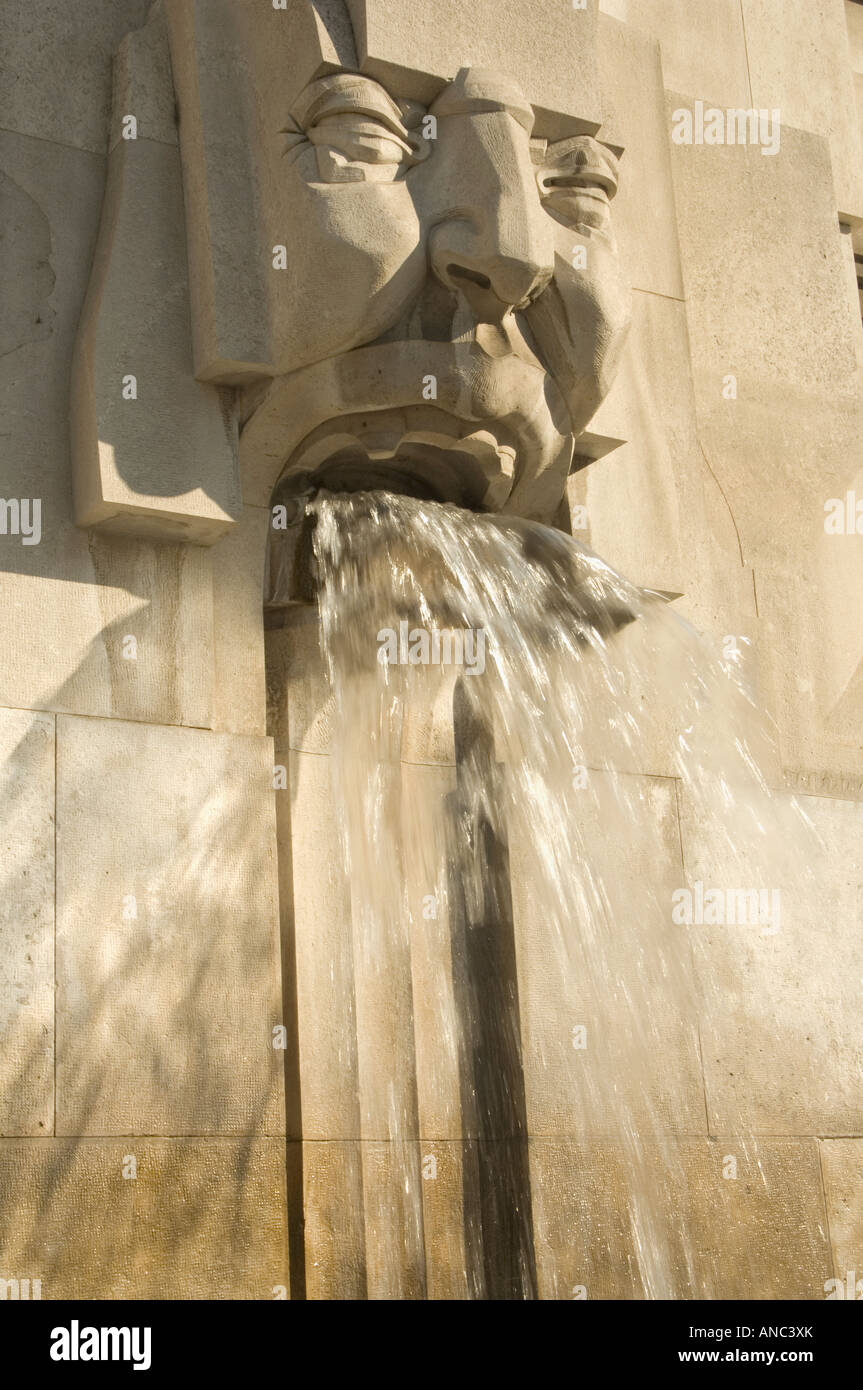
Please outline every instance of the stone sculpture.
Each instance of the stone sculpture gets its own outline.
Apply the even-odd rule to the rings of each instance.
[[[620,150],[598,137],[590,12],[554,6],[550,28],[565,26],[569,53],[584,55],[566,90],[558,62],[525,62],[515,37],[501,45],[490,15],[477,15],[479,56],[498,63],[470,62],[445,38],[446,16],[438,10],[433,35],[412,34],[413,11],[368,0],[292,0],[287,7],[196,0],[159,0],[146,30],[130,36],[115,95],[113,165],[94,280],[79,339],[74,408],[78,509],[80,522],[212,542],[231,524],[239,499],[264,506],[281,478],[280,498],[321,485],[343,489],[378,485],[550,522],[558,518],[574,445],[610,386],[628,324],[628,292],[619,272],[610,218]],[[147,328],[131,322],[130,272],[140,297],[190,308],[193,370],[179,360],[190,350],[180,318],[170,326],[176,352],[164,352],[164,335],[135,356],[152,358],[156,424],[138,422],[118,407],[116,338],[139,343]],[[170,501],[171,479],[186,478],[193,502]],[[135,119],[136,141],[127,140],[126,107],[153,112]],[[181,186],[185,207],[185,239],[176,223]],[[174,97],[179,134],[171,132],[167,103]],[[517,3],[511,18],[525,24],[529,8]],[[188,253],[188,287],[183,286],[183,239]],[[140,242],[146,204],[149,244]],[[143,150],[159,123],[158,146]],[[241,482],[235,476],[238,430]],[[165,247],[155,247],[162,219]]]

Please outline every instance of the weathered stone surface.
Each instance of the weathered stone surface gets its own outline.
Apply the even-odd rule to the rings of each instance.
[[[626,1210],[634,1185],[610,1136],[604,1022],[624,1029],[634,1007],[645,1045],[633,1109],[670,1246],[669,1287],[676,1297],[823,1297],[826,1276],[860,1268],[861,1046],[856,995],[863,797],[863,556],[857,535],[825,532],[824,504],[863,492],[859,458],[863,341],[850,238],[835,223],[863,216],[859,9],[836,0],[603,0],[599,32],[600,106],[593,50],[596,5],[514,0],[408,5],[407,0],[165,1],[174,53],[169,71],[158,18],[125,40],[115,67],[115,115],[136,114],[139,140],[125,142],[107,116],[110,53],[150,4],[15,4],[0,92],[4,262],[10,284],[0,341],[4,495],[42,500],[40,544],[0,535],[0,701],[38,711],[0,710],[6,897],[0,1007],[0,1141],[0,1277],[43,1278],[43,1297],[272,1297],[286,1285],[283,1144],[286,1107],[292,1182],[305,1169],[306,1289],[311,1298],[513,1297],[519,1277],[547,1298],[640,1296]],[[262,571],[272,489],[284,466],[318,447],[337,416],[386,460],[369,418],[391,408],[390,432],[407,431],[425,373],[438,376],[439,406],[484,422],[514,411],[534,337],[554,367],[517,406],[522,433],[548,392],[561,390],[576,423],[590,420],[585,459],[627,441],[568,482],[570,505],[587,507],[587,540],[641,584],[671,592],[712,642],[743,634],[779,736],[768,777],[820,792],[805,801],[823,841],[775,939],[672,926],[667,907],[681,881],[729,877],[715,839],[684,797],[679,830],[665,711],[626,783],[641,790],[639,829],[616,814],[606,773],[577,830],[587,861],[612,880],[615,931],[604,973],[583,953],[577,970],[543,914],[528,835],[510,830],[515,919],[483,923],[493,965],[515,935],[518,1011],[501,1008],[500,980],[473,965],[485,1011],[458,1042],[467,949],[456,884],[445,880],[444,816],[458,792],[449,689],[415,703],[382,781],[408,850],[393,877],[384,955],[370,968],[343,869],[330,766],[335,721],[311,610],[295,610],[263,640]],[[126,190],[107,199],[109,269],[92,282],[104,316],[104,381],[134,344],[141,390],[132,453],[149,468],[146,505],[171,525],[182,483],[199,541],[238,521],[213,552],[74,529],[67,431],[69,358],[95,244],[106,147]],[[590,270],[572,276],[575,232],[550,191],[580,171],[545,164],[514,89],[487,67],[519,77],[543,137],[593,130],[626,150],[614,213],[636,315],[618,386],[601,407],[626,311],[603,232],[578,212]],[[391,161],[328,142],[299,97],[311,78],[363,71],[361,97],[396,119],[373,73],[396,95],[445,101],[431,158],[412,125]],[[782,151],[669,146],[672,111],[695,102],[781,108]],[[527,1115],[485,1116],[475,1087],[481,1051],[513,1016],[524,1063]],[[243,390],[245,512],[219,502],[211,465],[230,454],[229,392]],[[57,1121],[52,1097],[53,716],[58,714]],[[93,413],[91,441],[113,451],[126,507],[139,507],[111,413]],[[522,492],[514,505],[548,518],[564,484],[563,447],[551,471],[559,491]],[[517,369],[507,377],[500,304],[525,328]],[[264,735],[264,650],[274,748]],[[588,1024],[587,1053],[572,1048],[572,1023]],[[288,788],[273,792],[273,762],[288,769]],[[130,1150],[140,1162],[137,1181],[121,1177]],[[277,858],[283,957],[276,942]],[[285,150],[299,139],[303,178]]]
[[[13,228],[6,254],[15,285],[32,287],[21,301],[25,334],[0,360],[0,405],[4,419],[3,496],[36,499],[40,502],[41,536],[38,544],[24,545],[19,535],[0,535],[0,568],[6,600],[0,608],[0,643],[5,654],[0,673],[0,701],[9,705],[201,725],[210,720],[212,673],[212,601],[207,557],[190,549],[90,538],[73,525],[68,435],[69,361],[92,255],[103,182],[101,160],[89,153],[0,131],[0,165],[22,194],[17,205],[29,211]],[[33,245],[39,246],[47,222],[52,284],[29,281],[23,270]],[[122,656],[123,637],[137,638],[141,658],[137,663]]]
[[[602,94],[603,122],[599,138],[624,149],[620,188],[614,204],[615,228],[623,265],[633,288],[681,299],[683,291],[675,220],[669,142],[659,45],[637,30],[604,15],[599,18],[597,44]]]
[[[863,73],[863,14],[855,0],[844,0],[844,7],[852,69],[857,74]]]
[[[701,880],[705,887],[768,887],[781,893],[779,930],[765,933],[757,927],[695,925],[678,929],[689,934],[703,998],[701,1030],[710,1133],[732,1130],[762,1134],[856,1134],[863,1128],[863,1044],[858,1019],[859,984],[863,962],[857,922],[863,882],[863,807],[860,803],[805,796],[800,801],[817,834],[809,843],[812,879],[801,872],[788,882],[788,864],[774,866],[786,879],[764,884],[756,858],[746,878],[749,845],[739,844],[733,866],[709,837],[708,829],[681,795],[681,829],[686,885]]]
[[[660,41],[665,86],[671,90],[687,93],[693,98],[729,107],[747,107],[751,104],[746,61],[746,49],[739,0],[600,0],[600,9],[639,30],[643,30]]]
[[[669,1237],[668,1298],[820,1299],[831,1268],[816,1140],[761,1140],[756,1147],[736,1139],[672,1141],[670,1168],[650,1145],[646,1169],[651,1190],[657,1195],[660,1224]],[[534,1139],[530,1145],[535,1239],[540,1298],[643,1298],[632,1235],[626,1217],[629,1186],[621,1153],[611,1145],[581,1144],[574,1140]],[[737,1158],[737,1179],[722,1177],[726,1155]]]
[[[701,627],[723,633],[742,631],[741,623],[756,617],[752,571],[743,564],[734,518],[698,437],[685,306],[658,294],[633,294],[632,331],[613,387],[590,427],[626,441],[606,457],[573,473],[568,486],[575,538],[584,541],[627,576],[646,587],[682,595],[675,608]],[[638,769],[644,772],[671,772],[666,762]]]
[[[671,1132],[701,1132],[706,1124],[690,966],[680,949],[670,917],[671,892],[680,884],[680,853],[674,783],[661,779],[623,777],[620,796],[642,816],[636,830],[618,807],[611,775],[590,770],[586,787],[577,794],[585,800],[575,853],[607,888],[613,932],[571,921],[572,940],[562,939],[546,911],[536,876],[534,852],[521,827],[509,827],[522,1049],[530,1135],[614,1135],[615,1116],[627,1105],[637,1128],[650,1134],[652,1125]],[[619,835],[627,824],[626,858],[621,857]],[[585,1028],[585,1045],[576,1047],[575,1028]]]
[[[291,933],[294,941],[299,1052],[298,1067],[302,1109],[302,1136],[307,1140],[360,1138],[360,1113],[350,898],[343,872],[343,859],[333,801],[329,758],[303,753],[289,753],[277,744],[277,759],[289,768],[289,790],[277,792],[280,852],[290,873]]]
[[[76,519],[81,526],[99,526],[126,533],[210,544],[232,526],[239,507],[235,425],[228,395],[193,379],[188,270],[180,157],[177,146],[160,139],[164,132],[154,117],[152,138],[142,109],[142,124],[136,139],[119,138],[113,145],[94,265],[75,348],[71,395],[71,415]],[[170,89],[167,37],[159,39],[156,18],[139,44],[133,35],[121,58],[113,124],[120,127],[136,87]]]
[[[368,1296],[362,1186],[362,1144],[354,1142],[303,1143],[303,1189],[305,1232],[305,1275],[306,1295],[309,1300],[365,1300]]]
[[[863,1279],[863,1167],[863,1138],[823,1139],[819,1145],[826,1197],[828,1227],[833,1260],[833,1277],[839,1279],[844,1287],[844,1296],[848,1297],[849,1285],[853,1285],[855,1301],[860,1299],[863,1289],[859,1281]]]
[[[213,727],[219,731],[249,734],[266,734],[266,675],[262,599],[266,541],[270,514],[263,509],[244,508],[235,525],[212,552],[213,667]]]
[[[863,637],[853,614],[863,579],[863,554],[850,537],[825,533],[825,503],[854,489],[859,472],[857,444],[863,419],[859,398],[860,321],[848,297],[842,233],[838,230],[826,143],[822,138],[784,127],[779,154],[765,159],[756,148],[675,146],[673,159],[700,445],[732,518],[743,563],[754,571],[755,591],[784,765],[799,770],[860,771],[855,735],[863,709],[856,672],[863,660]],[[669,110],[682,103],[672,94]]]
[[[435,1140],[403,1145],[351,1142],[306,1143],[303,1147],[306,1288],[309,1299],[399,1299],[464,1300],[471,1287],[465,1239],[465,1155],[469,1160],[476,1146]]]
[[[746,387],[848,395],[856,392],[854,339],[859,327],[850,316],[841,265],[842,245],[832,192],[829,155],[823,135],[796,129],[787,120],[778,153],[766,158],[755,145],[672,145],[672,160],[698,404],[720,404],[724,374],[733,372]],[[685,105],[685,98],[670,92],[667,110]],[[806,315],[807,332],[800,333],[800,312]],[[748,394],[738,385],[738,401]],[[736,404],[728,398],[727,408],[732,413]]]
[[[332,744],[335,701],[320,650],[317,609],[299,606],[288,610],[283,627],[269,629],[266,636],[270,729],[279,748],[319,754],[329,753]],[[454,756],[452,706],[453,680],[441,680],[437,671],[426,673],[418,669],[412,673],[412,694],[405,707],[401,731],[400,758],[404,764],[453,764]]]
[[[103,154],[107,144],[113,53],[126,34],[145,22],[153,0],[34,0],[26,5],[9,6],[6,16],[2,64],[0,68],[0,124],[7,130]]]
[[[282,1052],[273,1049],[273,1028],[281,1022],[271,748],[270,740],[63,716],[58,736],[57,1125],[59,1134],[164,1133],[279,1133],[283,1125]]]
[[[126,35],[114,57],[111,120],[108,147],[110,153],[121,139],[129,138],[128,117],[134,116],[134,138],[163,142],[176,147],[178,143],[177,114],[163,4],[159,2],[152,5],[146,25]]]
[[[267,1300],[286,1296],[287,1284],[284,1141],[276,1138],[192,1139],[125,1138],[117,1139],[0,1140],[0,1277],[42,1279],[42,1300],[141,1300],[232,1299]],[[130,1157],[136,1161],[137,1177],[123,1178],[124,1169],[131,1173]]]
[[[780,109],[783,125],[816,132],[829,140],[835,190],[835,209],[846,221],[863,217],[863,144],[855,106],[849,42],[843,0],[789,0],[779,8],[773,0],[743,0],[742,9],[753,104],[756,108]]]
[[[50,716],[0,708],[0,902],[0,1031],[4,1043],[0,1055],[0,1135],[45,1135],[53,1132],[54,972],[53,948],[54,864],[54,720]]]
[[[476,0],[471,13],[469,43],[465,45],[462,10],[457,0],[438,0],[435,6],[419,11],[406,0],[346,0],[354,28],[361,67],[386,82],[391,79],[401,93],[426,102],[464,66],[510,69],[518,54],[518,75],[532,104],[539,109],[545,126],[541,133],[555,139],[575,131],[595,131],[599,118],[595,49],[597,3],[593,0],[576,9],[568,0],[547,0],[539,27],[536,23],[536,12],[528,0]]]

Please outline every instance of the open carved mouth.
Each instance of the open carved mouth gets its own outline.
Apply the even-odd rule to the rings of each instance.
[[[385,490],[426,500],[449,502],[472,510],[497,511],[503,507],[513,487],[518,445],[495,423],[492,427],[462,420],[431,406],[346,416],[327,423],[308,436],[292,457],[277,491],[281,499],[323,489],[333,492]]]

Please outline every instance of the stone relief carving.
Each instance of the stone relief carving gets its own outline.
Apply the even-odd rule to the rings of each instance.
[[[629,306],[610,223],[620,150],[600,138],[589,12],[555,15],[585,59],[565,100],[556,57],[543,66],[495,33],[492,13],[480,17],[475,53],[498,61],[465,66],[437,32],[426,50],[417,34],[412,68],[403,63],[411,16],[398,2],[384,28],[379,0],[295,0],[285,9],[223,0],[167,0],[154,6],[147,29],[129,37],[115,100],[114,136],[131,104],[142,111],[136,142],[114,139],[114,163],[90,303],[79,337],[74,437],[80,520],[213,542],[237,513],[237,452],[243,501],[262,506],[314,490],[380,486],[551,522],[558,518],[574,446],[609,388],[627,330]],[[118,407],[116,339],[142,339],[111,266],[137,264],[138,297],[189,303],[190,325],[172,323],[173,347],[159,360],[157,341],[145,343],[150,388],[170,403],[171,444]],[[204,495],[174,506],[169,496],[171,467]],[[176,205],[182,183],[189,285],[182,287]],[[134,256],[144,204],[148,207],[146,273]],[[178,136],[164,133],[166,94],[176,97]],[[161,259],[152,249],[161,216],[169,220]],[[203,476],[189,479],[189,456],[197,460]]]

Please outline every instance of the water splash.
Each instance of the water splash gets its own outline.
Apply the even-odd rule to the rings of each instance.
[[[733,976],[714,981],[705,949],[717,932],[733,933],[732,954],[775,950],[813,851],[814,834],[794,798],[774,796],[762,771],[770,743],[747,684],[744,644],[717,651],[658,597],[630,583],[570,537],[545,526],[382,493],[318,497],[312,506],[322,645],[336,702],[334,759],[346,873],[350,876],[363,1138],[389,1143],[403,1155],[396,1177],[380,1188],[373,1225],[378,1297],[401,1296],[396,1270],[409,1250],[422,1263],[423,1195],[416,1138],[463,1143],[465,1280],[471,1297],[570,1297],[573,1276],[594,1295],[612,1239],[597,1217],[596,1248],[557,1259],[542,1227],[554,1223],[542,1177],[542,1139],[609,1146],[615,1156],[615,1201],[629,1228],[623,1242],[631,1297],[712,1297],[712,1276],[693,1239],[679,1137],[715,1133],[715,1098],[705,1094],[701,1052],[736,1001]],[[442,783],[404,751],[416,728],[442,707],[453,711],[452,770]],[[483,663],[432,665],[444,632],[482,634]],[[726,1103],[720,1127],[759,1170],[757,1144]],[[683,863],[678,818],[700,846],[694,863]],[[780,1026],[764,998],[764,1027]]]

